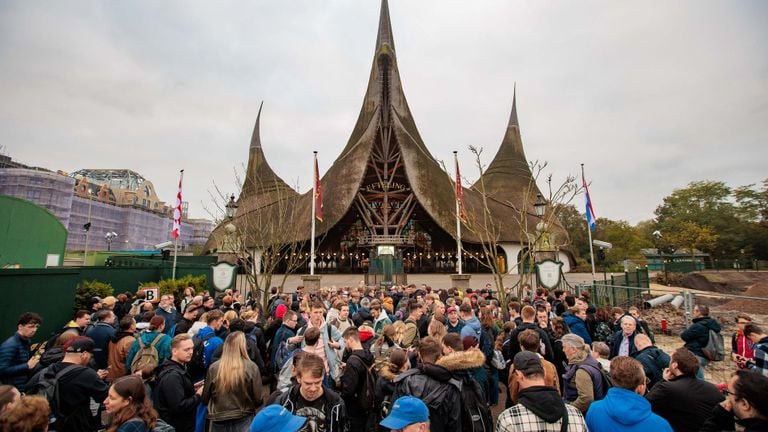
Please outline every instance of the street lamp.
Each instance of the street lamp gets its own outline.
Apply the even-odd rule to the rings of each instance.
[[[107,244],[108,248],[108,251],[111,251],[111,247],[112,241],[119,235],[115,232],[108,232],[105,236],[105,240]]]
[[[85,233],[84,255],[84,259],[83,264],[86,265],[87,263],[88,248],[89,232],[92,225],[91,221],[92,201],[93,203],[92,196],[93,192],[91,188],[87,188],[87,192],[89,201],[88,212],[88,217],[87,221],[83,226]]]
[[[234,194],[232,194],[229,201],[226,205],[225,207],[227,219],[228,217],[230,220],[234,218],[237,212],[238,205],[235,201],[235,197]]]
[[[533,205],[536,216],[540,217],[544,216],[545,211],[547,203],[544,199],[540,193],[538,194],[537,195],[537,199],[535,203]]]

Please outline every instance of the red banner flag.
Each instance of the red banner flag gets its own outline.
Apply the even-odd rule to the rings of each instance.
[[[315,208],[315,216],[318,221],[323,222],[323,203],[322,190],[318,166],[317,158],[315,156]]]
[[[460,220],[465,223],[467,222],[465,213],[464,208],[463,193],[463,189],[461,181],[458,159],[456,157],[455,161],[456,181],[456,199],[458,204],[458,208],[459,216]]]
[[[178,190],[176,198],[176,205],[174,209],[174,218],[172,232],[172,236],[175,241],[180,235],[180,229],[182,217],[182,186],[183,176],[184,170],[181,171]]]

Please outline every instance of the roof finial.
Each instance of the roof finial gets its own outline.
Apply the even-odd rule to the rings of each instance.
[[[519,125],[516,106],[516,81],[513,85],[513,100],[511,112],[508,127],[519,127]]]
[[[388,45],[390,49],[393,53],[395,49],[388,4],[388,0],[382,0],[381,5],[379,25],[376,46],[377,53],[381,49],[383,45]]]
[[[261,101],[260,106],[258,111],[252,136],[250,148],[252,149],[257,148],[261,148],[260,137],[260,116],[262,111],[263,105],[263,101]]]

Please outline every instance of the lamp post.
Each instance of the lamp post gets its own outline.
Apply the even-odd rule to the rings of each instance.
[[[111,245],[113,240],[117,237],[118,237],[118,234],[114,232],[108,232],[105,236],[105,240],[107,244],[108,248],[108,251],[111,251]]]
[[[652,234],[654,238],[654,242],[656,246],[657,252],[662,265],[662,270],[665,276],[665,281],[667,281],[666,261],[661,250],[660,245],[662,237],[662,233],[658,230],[655,230]]]
[[[84,256],[84,260],[83,264],[86,265],[87,263],[88,248],[89,232],[92,225],[91,221],[92,201],[92,189],[88,188],[87,191],[89,201],[87,222],[83,226],[85,233]]]

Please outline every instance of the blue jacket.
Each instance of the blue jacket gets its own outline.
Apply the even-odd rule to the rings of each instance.
[[[171,329],[175,326],[178,320],[179,315],[176,309],[174,307],[170,313],[161,308],[159,308],[155,311],[155,315],[162,316],[165,320],[165,327],[163,333],[168,334]]]
[[[116,332],[115,328],[110,324],[102,322],[97,323],[87,331],[85,335],[93,340],[96,347],[102,351],[95,351],[93,357],[98,369],[106,369],[108,365],[107,363],[108,357],[108,346],[109,342]]]
[[[583,338],[586,344],[592,344],[592,339],[586,326],[585,321],[570,312],[565,312],[562,316],[564,320],[568,326],[571,332]]]
[[[215,335],[215,329],[208,326],[206,326],[199,331],[197,336],[202,339],[211,334],[214,334],[214,336],[210,337],[204,344],[203,354],[204,358],[204,363],[206,370],[212,362],[213,355],[218,347],[222,345],[223,341],[221,337]]]
[[[641,432],[649,431],[658,432],[674,432],[668,421],[652,412],[650,403],[646,399],[632,391],[616,387],[612,387],[604,399],[593,402],[590,406],[586,416],[586,423],[590,432],[636,431]]]
[[[159,361],[158,364],[162,364],[165,359],[169,359],[171,356],[171,349],[170,347],[172,339],[167,335],[162,335],[161,339],[156,343],[155,347],[158,352],[158,357]],[[131,371],[131,364],[133,360],[140,348],[138,338],[131,346],[126,361],[126,371]],[[142,333],[139,337],[145,346],[149,346],[152,342],[160,333],[156,331]]]
[[[29,340],[20,336],[17,332],[0,345],[0,383],[13,385],[22,393],[29,378],[29,369],[27,363],[30,357],[30,349],[31,345]]]
[[[708,316],[693,319],[693,323],[681,334],[681,338],[685,341],[685,348],[689,349],[694,355],[701,357],[705,357],[702,350],[707,345],[709,338],[709,329],[713,330],[718,333],[721,331],[721,327],[717,321]]]

